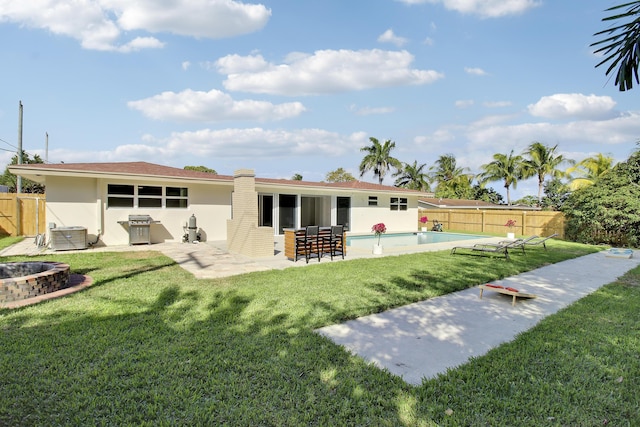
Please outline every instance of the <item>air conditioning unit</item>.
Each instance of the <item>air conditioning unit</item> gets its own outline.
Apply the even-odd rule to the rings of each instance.
[[[75,226],[71,227],[59,227],[50,229],[50,248],[55,251],[70,250],[79,250],[87,248],[87,229],[84,227]]]

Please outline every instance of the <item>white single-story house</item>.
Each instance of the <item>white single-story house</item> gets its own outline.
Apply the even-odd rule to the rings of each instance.
[[[105,245],[124,245],[129,242],[128,221],[130,215],[149,215],[154,221],[150,229],[151,243],[182,241],[193,215],[202,240],[227,240],[228,223],[246,206],[234,206],[234,190],[238,194],[237,177],[193,171],[143,162],[107,163],[22,164],[9,166],[9,172],[46,185],[46,222],[49,227],[83,227],[87,229],[87,240],[98,240]],[[344,224],[349,233],[371,233],[371,226],[382,221],[390,232],[414,231],[421,197],[433,197],[428,193],[358,181],[335,183],[313,182],[278,179],[255,178],[252,171],[243,170],[240,175],[250,178],[250,190],[256,193],[258,212],[255,220],[257,227],[272,227],[274,235],[282,235],[285,228],[300,228],[310,225],[329,226],[333,224]]]

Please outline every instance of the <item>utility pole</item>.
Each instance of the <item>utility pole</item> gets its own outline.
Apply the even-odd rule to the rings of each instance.
[[[22,147],[22,141],[23,109],[23,105],[21,101],[19,101],[19,112],[18,135],[18,145],[17,160],[17,164],[20,165],[23,163],[22,152],[23,152]],[[22,193],[22,178],[18,174],[16,182],[16,193]]]

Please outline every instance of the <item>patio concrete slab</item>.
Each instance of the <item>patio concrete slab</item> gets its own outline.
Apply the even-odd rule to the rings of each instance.
[[[312,260],[308,265],[303,258],[295,262],[285,257],[283,236],[274,236],[274,255],[268,257],[252,258],[242,255],[228,252],[225,241],[211,241],[199,243],[166,242],[162,243],[112,246],[96,245],[83,250],[73,250],[56,252],[50,249],[36,246],[33,238],[28,238],[0,251],[0,256],[28,256],[60,254],[78,252],[148,251],[158,251],[171,258],[183,268],[193,274],[196,278],[203,279],[221,278],[246,273],[278,269],[283,269],[317,264],[317,260]],[[468,244],[468,240],[394,248],[385,248],[385,255],[395,255],[428,251],[447,250],[456,245],[463,244]],[[345,260],[375,257],[370,250],[349,247]],[[495,237],[488,237],[474,241],[474,243],[496,242],[502,239]],[[326,253],[320,262],[342,262],[342,257],[337,257],[332,261]]]
[[[492,348],[514,339],[516,335],[529,329],[545,317],[552,314],[620,277],[640,263],[640,254],[636,251],[631,259],[618,259],[607,257],[605,252],[597,253],[547,266],[512,277],[492,282],[497,285],[507,286],[538,295],[536,299],[518,299],[515,306],[511,305],[512,297],[485,290],[481,298],[476,287],[339,324],[321,328],[317,332],[375,365],[403,378],[409,384],[418,385],[425,379],[429,379],[467,362],[470,358],[484,355]]]

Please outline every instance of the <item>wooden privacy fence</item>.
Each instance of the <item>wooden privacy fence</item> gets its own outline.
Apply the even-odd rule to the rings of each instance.
[[[499,235],[512,232],[518,235],[529,236],[533,235],[546,236],[557,233],[560,238],[564,238],[564,216],[562,212],[548,211],[494,210],[460,209],[419,209],[418,218],[418,229],[425,226],[431,229],[434,219],[442,224],[445,231],[450,230],[461,231],[484,232]],[[510,220],[515,220],[515,225],[511,230],[504,225]],[[429,220],[427,224],[420,223],[420,217],[427,216]]]
[[[0,235],[20,236],[33,236],[46,232],[46,196],[43,194],[17,193],[0,193]]]

